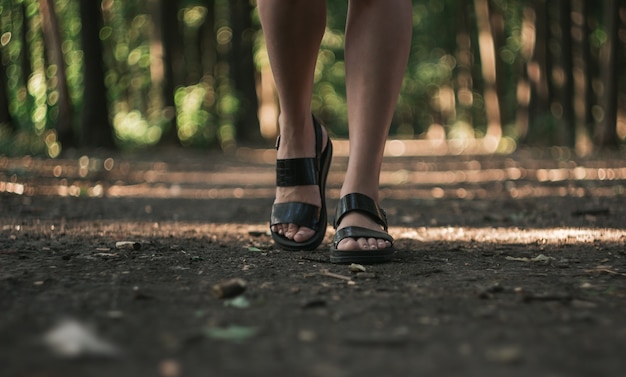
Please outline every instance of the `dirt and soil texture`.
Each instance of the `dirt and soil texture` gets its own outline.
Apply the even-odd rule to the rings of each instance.
[[[312,252],[287,252],[275,248],[267,231],[267,218],[273,198],[273,151],[242,149],[232,155],[179,151],[159,151],[130,155],[73,156],[64,159],[0,158],[0,375],[8,377],[79,376],[331,376],[626,376],[626,161],[622,152],[577,159],[565,149],[523,150],[507,156],[391,156],[386,159],[381,180],[382,204],[389,214],[397,251],[392,264],[355,266],[329,264],[328,251],[332,227],[320,249]],[[347,157],[335,157],[329,181],[329,209],[333,213]],[[235,297],[216,297],[215,286],[233,278],[245,285]]]

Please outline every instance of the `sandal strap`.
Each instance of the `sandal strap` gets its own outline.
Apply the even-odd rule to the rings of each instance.
[[[292,223],[312,229],[316,232],[318,230],[320,221],[320,208],[307,203],[297,202],[289,202],[285,203],[278,203],[273,205],[270,222],[271,226],[278,224]]]
[[[276,161],[276,185],[280,187],[295,186],[314,185],[318,185],[319,167],[319,159],[315,158],[295,158],[293,159],[281,159]]]
[[[384,228],[385,233],[388,229],[388,226],[386,214],[384,210],[380,208],[374,200],[366,195],[359,193],[350,193],[341,198],[338,204],[334,224],[334,228],[336,229],[340,223],[344,215],[353,211],[357,211],[365,214],[371,218]]]
[[[276,186],[283,187],[313,185],[318,185],[319,181],[320,161],[322,149],[322,127],[315,117],[312,115],[315,134],[315,143],[316,157],[310,157],[286,159],[280,159],[276,161]],[[276,142],[276,149],[278,149],[280,142],[280,134]]]

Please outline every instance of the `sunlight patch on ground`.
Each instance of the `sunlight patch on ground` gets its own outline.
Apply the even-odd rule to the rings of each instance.
[[[116,184],[106,187],[101,184],[68,184],[50,185],[40,184],[34,185],[10,182],[0,181],[0,192],[26,196],[87,197],[98,198],[104,197],[117,198],[142,198],[169,199],[173,198],[184,199],[236,199],[251,198],[264,199],[273,198],[275,194],[274,186],[252,187],[244,185],[233,187],[190,187],[174,183],[170,184],[153,184],[149,183],[131,184]],[[397,186],[388,186],[381,189],[381,199],[407,200],[416,199],[462,199],[466,200],[495,198],[504,196],[515,199],[549,197],[576,197],[583,198],[592,194],[593,197],[620,197],[626,195],[626,188],[622,185],[590,188],[571,186],[538,186],[527,183],[514,186],[485,188],[479,187],[420,187],[415,185]],[[338,199],[341,191],[337,186],[328,188],[327,195],[328,199]]]
[[[444,242],[456,243],[467,242],[478,245],[482,243],[509,245],[525,244],[534,246],[549,245],[576,245],[587,244],[591,246],[601,243],[614,243],[626,245],[626,230],[611,228],[583,228],[561,227],[521,229],[514,227],[389,227],[390,234],[398,241],[415,241],[419,243]],[[1,231],[16,234],[24,232],[31,234],[51,234],[67,231],[72,228],[86,234],[96,233],[100,239],[119,235],[120,229],[132,229],[132,232],[125,231],[127,237],[140,242],[143,237],[164,236],[191,239],[212,239],[227,242],[234,240],[243,241],[248,237],[256,242],[272,244],[267,223],[242,224],[238,223],[188,222],[168,221],[153,222],[137,221],[130,222],[118,221],[103,221],[96,223],[89,221],[82,221],[69,223],[50,221],[40,221],[32,224],[19,223],[2,225]],[[330,242],[335,231],[329,226],[326,233],[326,241]]]
[[[496,228],[446,227],[429,227],[427,228],[391,228],[391,234],[399,239],[408,239],[425,242],[442,241],[468,241],[480,243],[519,244],[532,244],[536,245],[547,244],[592,244],[596,242],[615,242],[626,243],[626,231],[612,228],[570,228],[566,227],[550,228],[536,228],[522,229],[513,227],[509,228],[500,227]]]

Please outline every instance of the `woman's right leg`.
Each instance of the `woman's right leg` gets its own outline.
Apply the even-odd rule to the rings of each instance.
[[[285,159],[305,157],[315,157],[315,139],[310,107],[312,94],[314,73],[318,53],[326,22],[326,0],[306,0],[286,1],[258,0],[258,9],[280,105],[279,127],[281,138],[277,155],[277,159]],[[316,186],[295,186],[293,187],[277,187],[275,203],[302,202],[321,207],[320,189]],[[311,229],[293,224],[280,224],[273,226],[272,231],[297,242],[304,242],[316,233]]]

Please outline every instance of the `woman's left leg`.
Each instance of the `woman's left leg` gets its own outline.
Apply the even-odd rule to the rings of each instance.
[[[379,178],[385,143],[403,79],[409,54],[412,29],[412,4],[410,0],[351,0],[349,7],[346,34],[345,55],[350,154],[347,171],[341,191],[341,196],[352,193],[363,193],[379,203]],[[336,247],[340,250],[370,250],[381,249],[391,246],[389,241],[373,238],[344,238]],[[349,212],[342,220],[337,229],[349,226],[358,226],[381,231],[381,226],[368,217],[358,212]]]

